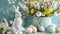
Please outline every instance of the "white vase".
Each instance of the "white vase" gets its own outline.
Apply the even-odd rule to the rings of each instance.
[[[40,18],[35,17],[33,18],[33,25],[37,26],[38,28],[39,26],[43,26],[45,28],[49,26],[52,24],[51,17],[40,17]],[[40,22],[38,23],[38,22]],[[38,25],[39,24],[39,25]]]

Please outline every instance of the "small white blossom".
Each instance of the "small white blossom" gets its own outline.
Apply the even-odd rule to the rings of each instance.
[[[38,5],[34,4],[34,8],[37,8],[37,6]]]
[[[21,4],[20,5],[23,10],[23,11],[27,11],[28,9],[29,8],[25,5]]]
[[[37,2],[37,7],[38,11],[40,8],[40,4],[41,3]]]
[[[39,10],[36,14],[37,18],[38,17],[42,16],[42,14]]]
[[[8,0],[8,1],[10,4],[15,3],[16,0]]]
[[[58,13],[56,12],[55,11],[53,15],[55,16],[58,16]]]
[[[42,16],[45,16],[45,14],[42,14]]]

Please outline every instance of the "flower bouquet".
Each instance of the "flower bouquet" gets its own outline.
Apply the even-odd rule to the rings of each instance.
[[[50,18],[50,16],[57,16],[60,12],[60,2],[59,4],[58,0],[22,0],[22,2],[18,2],[18,3],[22,9],[25,14],[26,12],[26,15],[30,15],[33,16],[33,20],[34,24],[33,22],[34,25],[40,24],[38,25],[41,26],[47,27],[52,24],[52,22]],[[35,23],[36,22],[38,23]]]

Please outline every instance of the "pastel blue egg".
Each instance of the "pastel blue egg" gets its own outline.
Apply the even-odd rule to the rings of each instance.
[[[23,28],[22,26],[21,31],[24,32],[25,30],[24,26]]]
[[[55,28],[53,27],[48,27],[47,30],[47,32],[51,32],[51,33],[55,32]]]

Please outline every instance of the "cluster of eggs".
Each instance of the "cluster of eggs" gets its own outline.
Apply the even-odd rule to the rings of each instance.
[[[50,25],[49,27],[45,28],[42,26],[39,27],[39,31],[42,32],[47,31],[48,32],[52,32],[50,33],[55,32],[60,32],[60,27],[58,27],[54,24]],[[31,25],[31,26],[26,28],[26,32],[29,33],[31,33],[34,32],[32,33],[37,32],[37,28],[35,26]]]
[[[33,31],[33,33],[37,32],[37,27],[36,27],[32,25],[31,26],[26,28],[26,32],[28,33],[32,33]],[[39,29],[40,32],[43,32],[44,31],[44,27],[40,26]]]
[[[60,27],[59,27],[54,24],[50,25],[47,29],[47,32],[60,32]]]
[[[37,32],[37,28],[34,26],[32,25],[28,27],[27,26],[26,31],[28,33]]]

